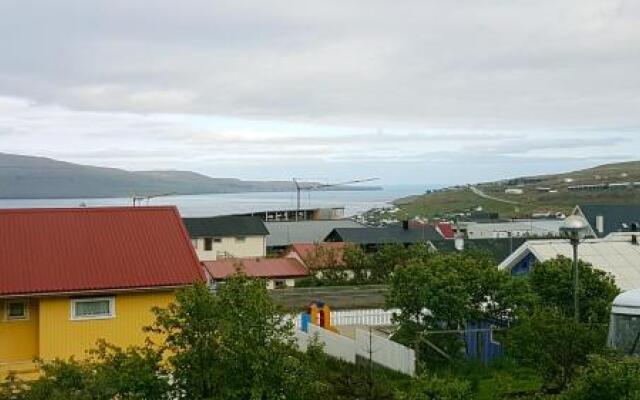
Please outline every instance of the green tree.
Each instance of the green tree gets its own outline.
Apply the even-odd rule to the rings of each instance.
[[[245,276],[237,275],[227,280],[218,293],[210,293],[207,287],[200,285],[182,290],[177,297],[177,302],[166,309],[156,309],[157,321],[151,329],[166,338],[163,347],[168,353],[178,394],[189,399],[302,399],[313,398],[321,390],[316,384],[305,360],[297,351],[293,336],[292,324],[271,300],[263,281],[249,279]]]
[[[345,248],[343,254],[344,268],[353,272],[354,276],[352,280],[356,283],[364,283],[369,281],[369,273],[374,267],[372,261],[372,256],[368,254],[359,246],[349,246]]]
[[[372,278],[379,282],[386,282],[392,275],[397,268],[402,268],[414,263],[420,263],[426,261],[433,253],[427,245],[422,243],[417,243],[406,247],[400,244],[390,244],[382,246],[372,257]]]
[[[564,388],[575,374],[580,366],[586,363],[588,354],[603,351],[606,337],[606,328],[598,325],[593,326],[577,323],[573,319],[548,310],[540,310],[530,316],[522,316],[514,327],[508,331],[507,336],[510,352],[518,362],[539,372],[544,377],[547,388]]]
[[[563,395],[561,399],[568,400],[607,400],[640,399],[640,358],[636,357],[616,357],[591,356],[588,365],[580,372],[578,376]]]
[[[535,265],[529,276],[532,291],[537,296],[539,305],[546,308],[554,308],[566,316],[574,315],[572,261],[564,257],[558,258]],[[609,314],[612,301],[619,293],[613,277],[609,274],[593,267],[588,263],[579,262],[579,300],[581,321],[589,323],[607,323],[609,319]]]
[[[504,272],[497,270],[489,258],[477,258],[465,253],[437,254],[396,270],[390,280],[390,290],[387,297],[387,308],[399,308],[400,312],[394,319],[400,328],[395,339],[419,350],[418,359],[423,360],[431,355],[433,347],[429,343],[434,344],[452,357],[459,356],[462,346],[461,335],[453,333],[433,335],[429,331],[461,329],[467,320],[477,320],[502,315],[509,306],[507,296],[502,296],[502,286],[510,282],[511,278]],[[442,354],[434,359],[442,360]],[[427,346],[421,346],[424,341]]]

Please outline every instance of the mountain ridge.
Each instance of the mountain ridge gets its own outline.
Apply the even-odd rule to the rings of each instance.
[[[46,157],[0,153],[0,199],[91,198],[105,198],[159,195],[164,194],[187,195],[197,194],[295,191],[295,185],[289,181],[263,181],[243,180],[235,178],[216,178],[192,171],[169,170],[131,171],[117,168],[78,164]],[[363,187],[339,186],[331,190],[369,190],[373,187]]]

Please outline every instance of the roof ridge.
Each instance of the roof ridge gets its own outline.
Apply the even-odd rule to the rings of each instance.
[[[157,211],[162,210],[177,210],[177,206],[173,205],[158,205],[156,206],[111,206],[79,207],[51,207],[11,208],[0,208],[0,214],[22,214],[20,213],[29,214],[36,213],[67,212],[122,212],[126,211],[129,212],[133,210]]]

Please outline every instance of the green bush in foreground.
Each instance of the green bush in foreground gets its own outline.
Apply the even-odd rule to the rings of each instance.
[[[433,376],[424,375],[415,379],[407,390],[396,392],[395,400],[473,400],[475,397],[470,383],[453,377],[441,378]]]
[[[640,358],[636,357],[615,357],[591,356],[588,365],[582,369],[580,373],[561,398],[564,400],[624,400],[629,400],[640,399]]]

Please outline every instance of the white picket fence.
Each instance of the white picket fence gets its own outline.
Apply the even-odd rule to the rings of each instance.
[[[331,312],[331,324],[334,326],[355,325],[378,326],[391,326],[394,313],[397,314],[401,311],[397,309],[386,310],[382,309],[356,309],[352,310],[337,310]]]
[[[331,325],[334,326],[357,325],[374,326],[389,326],[393,325],[392,320],[394,313],[396,314],[401,311],[397,309],[386,310],[382,309],[354,309],[352,310],[335,310],[331,311]],[[296,328],[300,330],[301,324],[301,315],[290,316],[294,321]]]
[[[314,325],[309,325],[309,333],[296,329],[296,338],[300,349],[306,351],[309,342],[315,337],[322,346],[325,353],[348,362],[355,363],[358,356],[367,360],[370,359],[377,364],[381,365],[393,370],[413,376],[415,372],[415,354],[413,350],[387,339],[356,328],[355,340]]]

